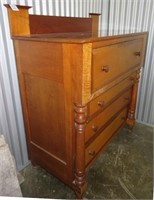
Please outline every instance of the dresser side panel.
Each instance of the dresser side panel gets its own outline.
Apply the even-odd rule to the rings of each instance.
[[[23,109],[26,132],[28,148],[29,152],[29,156],[33,163],[45,167],[48,171],[52,173],[62,180],[67,183],[68,178],[67,169],[67,142],[67,135],[65,123],[65,90],[63,80],[63,76],[62,45],[53,43],[30,41],[14,40],[19,81],[22,100]]]

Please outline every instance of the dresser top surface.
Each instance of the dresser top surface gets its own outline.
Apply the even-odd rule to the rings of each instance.
[[[28,40],[43,41],[54,42],[71,43],[83,43],[96,42],[102,40],[109,40],[109,39],[129,37],[143,35],[147,34],[147,32],[140,32],[121,34],[122,33],[117,34],[109,33],[106,31],[101,31],[97,34],[93,33],[93,35],[89,32],[77,32],[59,33],[42,34],[38,34],[24,35],[24,34],[11,37],[14,39]]]

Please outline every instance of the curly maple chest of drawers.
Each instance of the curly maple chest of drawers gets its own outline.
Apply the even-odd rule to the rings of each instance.
[[[86,188],[87,183],[85,175],[87,171],[103,149],[109,142],[114,135],[126,124],[131,128],[133,127],[140,68],[143,64],[147,33],[140,33],[117,36],[98,37],[94,34],[88,36],[86,32],[80,33],[54,34],[42,35],[44,34],[34,35],[30,34],[28,28],[19,34],[15,35],[21,25],[18,21],[18,28],[12,29],[17,65],[23,109],[29,157],[33,163],[43,167],[74,189],[78,197],[81,197]],[[23,16],[28,8],[22,7],[18,7]],[[12,14],[9,14],[10,18],[12,21]],[[28,30],[27,36],[24,34]]]

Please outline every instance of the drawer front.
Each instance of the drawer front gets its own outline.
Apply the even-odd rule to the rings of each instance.
[[[117,96],[123,91],[127,88],[131,87],[133,85],[135,77],[135,74],[131,74],[133,75],[125,79],[110,89],[105,92],[101,95],[96,98],[89,103],[89,117],[90,117],[94,114],[98,112],[102,112],[100,111],[105,107]]]
[[[87,166],[95,157],[100,151],[103,147],[109,140],[119,129],[124,122],[124,119],[127,115],[127,109],[125,109],[111,122],[109,126],[105,128],[101,134],[88,146],[85,151],[85,165]]]
[[[131,97],[131,89],[128,90],[128,91],[123,94],[116,100],[110,105],[99,114],[99,115],[89,122],[86,128],[85,135],[85,142],[86,142],[100,130],[103,125],[111,119],[111,117],[112,117],[125,106],[129,104]]]
[[[94,92],[101,88],[105,85],[109,83],[116,78],[121,75],[133,68],[139,65],[141,61],[141,55],[142,41],[143,40],[139,39],[138,40],[134,40],[125,42],[96,49],[93,50],[93,56],[92,77],[92,92]]]

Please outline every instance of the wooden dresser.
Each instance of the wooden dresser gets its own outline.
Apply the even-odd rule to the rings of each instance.
[[[72,188],[80,199],[87,186],[86,172],[92,165],[104,148],[126,123],[131,130],[133,128],[136,103],[140,69],[143,64],[147,37],[147,33],[140,33],[112,36],[101,36],[101,31],[98,37],[98,21],[99,15],[92,13],[90,18],[80,18],[28,15],[28,6],[16,6],[20,11],[13,11],[7,4],[8,13],[10,25],[10,29],[14,44],[19,82],[21,95],[29,156],[34,165],[40,165]]]

